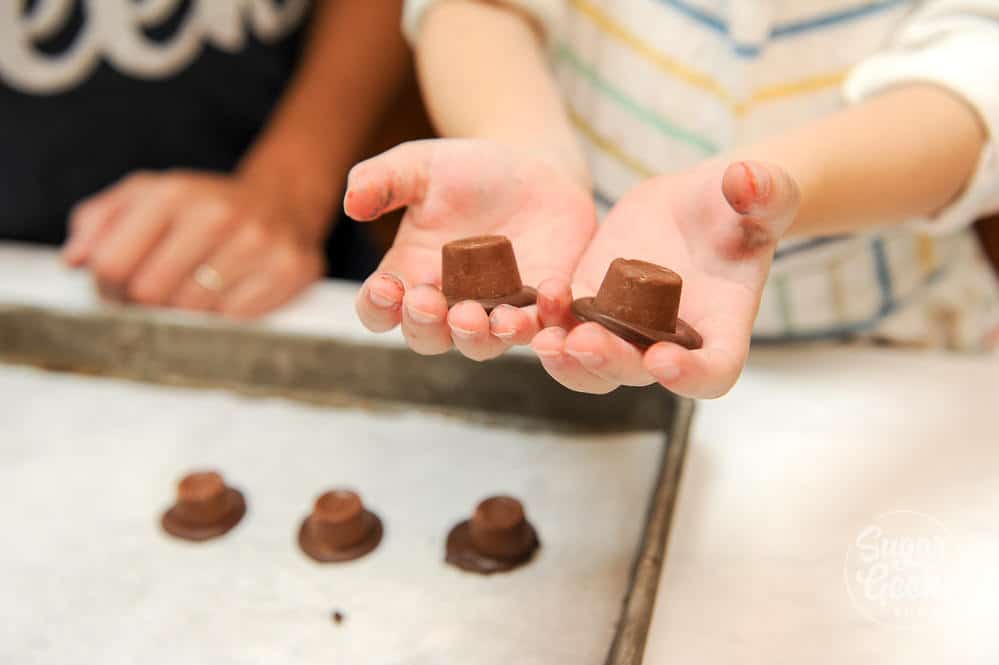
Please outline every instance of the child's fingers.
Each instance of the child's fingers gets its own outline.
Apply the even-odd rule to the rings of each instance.
[[[507,305],[502,305],[493,309],[489,317],[489,325],[491,334],[509,346],[520,345],[527,345],[540,330],[537,311],[537,307],[518,308]]]
[[[378,268],[365,282],[358,295],[355,305],[358,316],[366,327],[375,332],[384,332],[393,328],[402,321],[402,307],[407,285],[431,285],[440,283],[440,256],[430,249],[414,248],[412,244],[401,243],[398,237],[395,244],[385,255]]]
[[[606,394],[620,386],[617,382],[607,380],[592,373],[581,365],[578,361],[563,351],[567,334],[563,329],[553,327],[542,330],[532,341],[531,346],[547,372],[557,381],[571,390],[594,394]]]
[[[755,161],[744,161],[730,164],[722,177],[722,193],[729,206],[741,216],[738,232],[733,237],[729,252],[740,257],[760,248],[774,246],[792,223],[799,209],[800,193],[796,184],[787,172],[777,166]]]
[[[492,334],[490,328],[490,320],[482,306],[474,301],[465,301],[457,304],[451,308],[447,315],[447,321],[455,347],[465,356],[474,360],[482,361],[494,358],[500,355],[508,348],[508,343]]]
[[[444,353],[452,347],[451,334],[446,322],[448,308],[445,297],[436,287],[428,285],[419,285],[407,290],[404,296],[402,310],[402,330],[410,348],[416,352],[425,355],[434,355]]]
[[[365,327],[374,332],[384,332],[392,329],[402,321],[402,304],[406,291],[402,280],[396,276],[386,272],[378,272],[369,277],[364,283],[358,294],[355,306],[359,318]]]
[[[567,281],[550,279],[542,283],[538,290],[537,302],[535,306],[520,308],[502,305],[494,309],[489,318],[491,334],[509,345],[528,345],[542,328],[555,326],[569,328],[577,322],[572,318],[569,308],[571,304],[571,292]]]
[[[569,333],[563,347],[564,352],[574,359],[592,374],[611,383],[633,386],[644,386],[655,382],[643,366],[643,356],[639,349],[609,332],[600,325],[591,322],[581,324]]]
[[[537,309],[540,328],[557,327],[571,329],[577,323],[571,312],[571,306],[573,298],[569,283],[565,280],[552,278],[544,281],[538,286]]]
[[[411,141],[397,146],[379,155],[355,165],[349,173],[347,189],[344,200],[344,209],[347,215],[358,221],[371,221],[386,213],[421,201],[426,191],[432,141]]]
[[[688,397],[700,399],[709,399],[722,396],[730,390],[738,378],[744,364],[747,352],[723,347],[707,347],[693,351],[674,344],[660,343],[652,347],[647,351],[643,360],[643,366],[660,384],[675,393]]]

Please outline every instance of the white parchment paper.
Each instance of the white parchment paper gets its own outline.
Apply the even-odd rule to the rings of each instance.
[[[0,663],[161,663],[512,664],[602,664],[612,638],[662,451],[660,433],[587,437],[504,429],[428,414],[321,408],[275,399],[248,399],[222,392],[175,389],[0,365]],[[443,564],[443,543],[450,526],[467,516],[478,500],[495,492],[520,496],[544,543],[534,563],[511,574],[485,577],[464,573]],[[353,563],[321,566],[301,555],[293,536],[318,493],[335,486],[354,487],[385,522],[386,536],[374,554]],[[200,544],[180,543],[159,531],[159,515],[171,502],[176,480],[189,469],[217,468],[246,495],[250,509],[242,523],[222,539]],[[329,621],[334,608],[347,615],[342,626]]]

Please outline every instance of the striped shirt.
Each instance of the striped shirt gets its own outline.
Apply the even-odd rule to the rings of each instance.
[[[602,213],[638,182],[657,174],[687,168],[716,153],[763,138],[904,82],[926,81],[945,86],[968,101],[980,114],[990,134],[975,174],[960,198],[934,217],[860,234],[783,241],[778,249],[754,330],[754,342],[765,342],[852,337],[914,345],[969,349],[987,347],[999,322],[999,284],[985,260],[969,225],[979,216],[999,208],[999,161],[995,139],[999,134],[999,0],[614,0],[505,0],[535,17],[544,29],[554,70],[592,172],[595,198]],[[404,28],[415,41],[421,15],[435,0],[408,0]]]

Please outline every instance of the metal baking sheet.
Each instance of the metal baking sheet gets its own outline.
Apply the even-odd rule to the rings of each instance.
[[[427,359],[404,350],[210,323],[195,325],[126,310],[71,313],[21,306],[0,307],[0,392],[6,412],[0,430],[0,480],[9,499],[0,505],[0,519],[11,536],[0,554],[0,662],[375,663],[641,663],[686,445],[692,405],[659,390],[623,390],[603,399],[571,393],[551,382],[531,358],[512,356],[481,365],[453,355]],[[513,574],[482,579],[442,564],[445,532],[482,497],[499,491],[521,496],[544,541],[538,559]],[[292,535],[315,495],[334,484],[354,486],[387,523],[386,541],[371,557],[343,566],[316,565],[298,552]],[[247,493],[251,509],[243,523],[225,538],[191,546],[165,537],[155,524],[179,473],[201,466],[216,466]],[[328,620],[335,609],[348,617],[339,627]]]

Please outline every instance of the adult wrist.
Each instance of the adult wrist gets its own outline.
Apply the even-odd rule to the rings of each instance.
[[[308,137],[296,137],[285,135],[276,140],[265,140],[255,146],[237,167],[234,174],[240,181],[258,193],[280,200],[283,208],[292,211],[292,222],[296,224],[303,238],[308,241],[322,242],[335,220],[334,213],[337,201],[342,197],[347,164],[340,165],[334,160],[325,160],[316,155]]]

